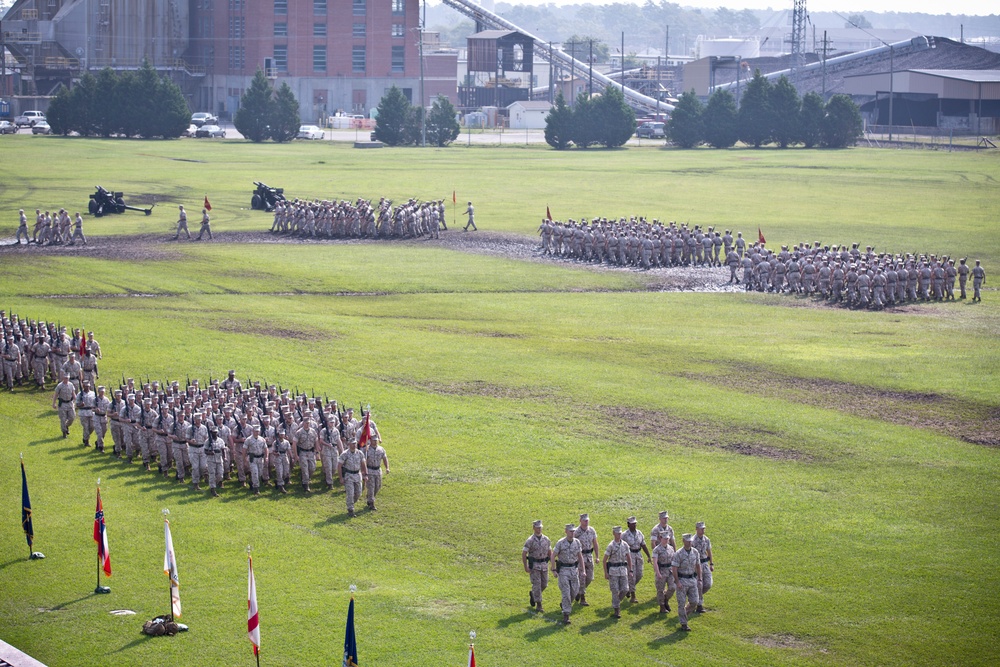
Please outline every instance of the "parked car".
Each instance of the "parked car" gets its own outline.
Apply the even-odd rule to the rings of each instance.
[[[200,128],[205,125],[218,125],[219,118],[210,113],[204,112],[197,112],[192,115],[191,119],[191,123]]]
[[[637,129],[636,136],[642,138],[646,138],[661,139],[665,138],[665,123],[653,121],[642,123]]]
[[[46,120],[44,113],[36,110],[26,111],[21,115],[16,117],[14,123],[18,128],[23,127],[33,127],[37,122]]]
[[[225,138],[225,130],[218,126],[219,125],[203,125],[197,129],[195,136],[198,138],[212,138],[214,137]]]
[[[0,134],[7,134],[16,133],[18,129],[17,126],[10,122],[3,119],[0,123]]]
[[[186,137],[195,137],[199,126],[193,125],[195,124],[190,124],[187,129],[184,130],[181,134],[181,136]]]
[[[43,134],[47,135],[51,134],[51,129],[46,120],[36,121],[32,128],[32,134]]]
[[[321,140],[325,138],[325,135],[322,129],[315,125],[302,125],[299,129],[297,136],[298,139],[308,139]]]

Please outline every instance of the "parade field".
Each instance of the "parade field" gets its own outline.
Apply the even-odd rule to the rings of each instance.
[[[563,153],[540,147],[354,150],[347,145],[113,141],[17,136],[0,137],[0,310],[93,330],[102,347],[101,382],[116,388],[123,377],[207,381],[235,368],[240,379],[265,380],[353,405],[370,403],[392,465],[375,511],[347,517],[343,489],[252,496],[229,484],[218,499],[81,446],[79,425],[63,440],[49,391],[0,392],[0,638],[52,666],[254,665],[247,633],[247,545],[252,546],[260,615],[261,665],[331,665],[341,661],[350,585],[354,585],[360,666],[464,665],[473,629],[479,666],[608,663],[682,665],[991,665],[1000,653],[1000,328],[997,155],[894,150],[678,151],[652,147]],[[827,306],[808,298],[732,292],[664,290],[665,271],[608,270],[510,255],[501,249],[534,236],[547,205],[557,219],[637,214],[767,235],[769,247],[814,240],[981,259],[988,275],[982,302],[919,303],[877,312]],[[620,620],[611,619],[610,593],[600,574],[564,627],[555,575],[549,579],[543,616],[530,611],[520,550],[538,517],[553,542],[586,511],[604,549],[613,527],[633,513],[646,536],[664,508],[678,537],[703,519],[715,553],[715,585],[685,634],[675,611],[659,615],[650,565]],[[288,197],[446,199],[450,237],[467,237],[453,212],[472,199],[484,243],[436,241],[279,242],[266,233],[272,216],[248,209],[253,180],[284,188]],[[17,208],[84,210],[97,183],[155,211],[85,219],[88,247],[12,248]],[[143,621],[170,609],[164,563],[162,508],[169,508],[187,634],[152,639],[139,633]],[[93,595],[97,563],[93,532],[96,479],[100,478],[113,570],[110,595]],[[172,242],[178,203],[187,206],[194,233],[204,196],[212,202],[213,242]],[[39,561],[31,561],[20,523],[20,452],[28,472]]]

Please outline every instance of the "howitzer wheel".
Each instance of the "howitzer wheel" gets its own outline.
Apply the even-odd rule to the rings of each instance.
[[[258,194],[253,194],[251,201],[251,208],[254,210],[258,210],[262,208],[262,197]]]
[[[115,212],[120,214],[125,212],[126,208],[125,209],[126,205],[122,197],[117,197],[115,200]]]
[[[104,206],[98,205],[94,213],[95,217],[102,217],[104,213],[103,207]]]
[[[98,209],[98,205],[96,201],[91,198],[88,203],[88,210],[91,215],[96,215]]]

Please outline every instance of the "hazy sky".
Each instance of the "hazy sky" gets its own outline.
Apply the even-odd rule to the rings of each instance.
[[[864,12],[920,12],[932,14],[944,14],[995,15],[1000,14],[1000,3],[996,0],[950,0],[946,2],[939,0],[807,0],[807,9],[811,11]],[[792,8],[793,0],[778,1],[772,0],[670,0],[684,6],[715,8],[720,6],[738,10],[746,8],[757,9],[771,8],[776,9]],[[513,4],[538,5],[552,4],[559,5],[590,3],[595,5],[612,4],[612,0],[501,0]],[[645,0],[616,0],[636,4],[643,4]],[[439,0],[428,0],[432,4],[438,4]]]

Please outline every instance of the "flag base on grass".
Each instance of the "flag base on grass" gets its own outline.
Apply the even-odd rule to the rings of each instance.
[[[30,560],[37,560],[44,559],[45,557],[44,553],[39,552],[35,551],[37,552],[32,552],[29,557]]]
[[[111,592],[110,587],[104,586],[97,586],[94,591],[95,594],[110,594]]]

